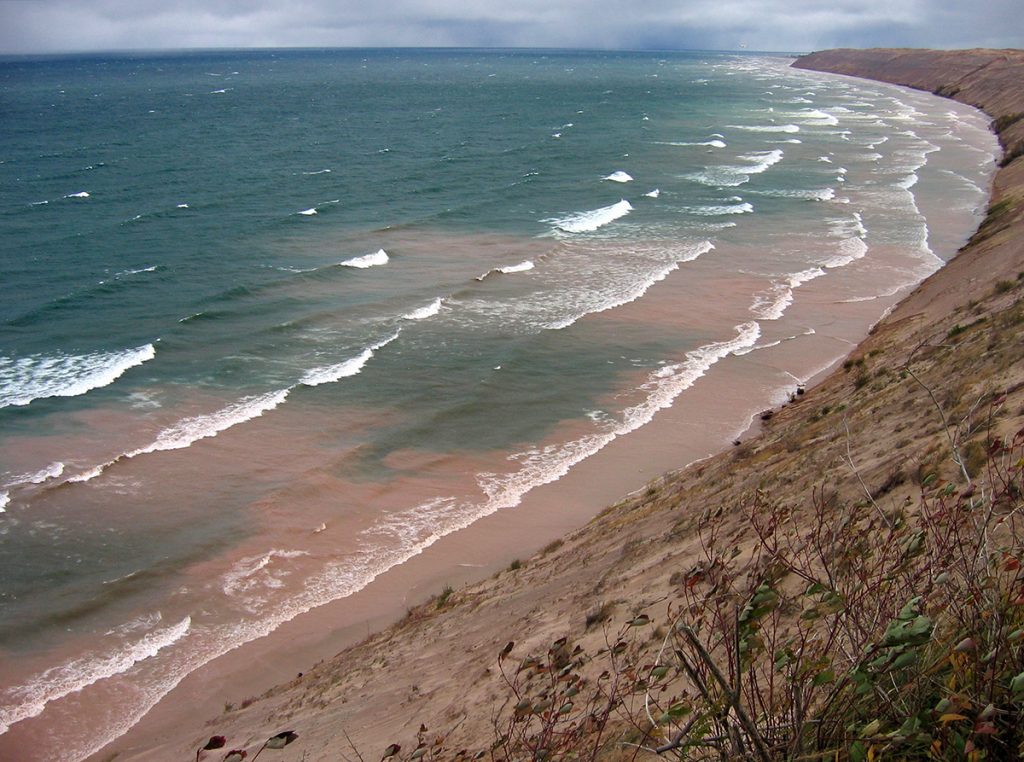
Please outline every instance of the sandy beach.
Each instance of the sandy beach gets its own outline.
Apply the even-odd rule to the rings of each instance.
[[[956,310],[994,313],[1014,307],[1019,289],[993,294],[993,283],[1016,282],[1022,260],[1020,187],[1024,186],[1024,164],[1017,156],[1024,141],[1023,92],[1004,83],[1024,70],[1024,55],[1002,52],[880,54],[867,50],[811,55],[798,65],[939,91],[986,110],[994,119],[1017,114],[999,134],[1009,159],[994,181],[992,201],[1013,200],[1002,220],[989,220],[967,249],[908,296],[839,304],[811,281],[787,317],[799,323],[801,309],[833,311],[831,330],[792,341],[767,364],[756,353],[727,357],[720,362],[740,366],[733,384],[715,384],[706,376],[645,427],[616,440],[553,483],[532,490],[517,508],[498,512],[444,538],[352,596],[315,609],[192,673],[136,727],[92,758],[96,760],[187,759],[210,734],[229,735],[231,748],[253,747],[274,732],[293,726],[301,738],[276,759],[337,759],[346,732],[369,759],[392,741],[408,742],[421,722],[434,729],[458,726],[466,744],[483,742],[489,730],[487,706],[501,694],[492,676],[484,678],[503,642],[513,640],[525,650],[567,633],[585,645],[598,643],[602,634],[585,627],[587,614],[607,603],[620,613],[664,607],[671,571],[693,560],[694,535],[676,531],[681,520],[709,502],[735,506],[753,486],[770,485],[777,494],[794,494],[826,473],[849,480],[840,452],[855,452],[864,480],[881,481],[892,462],[918,459],[932,441],[924,436],[908,442],[907,432],[922,429],[937,437],[926,407],[907,408],[903,397],[858,399],[841,364],[846,356],[869,358],[872,367],[900,368],[918,343],[963,318]],[[843,432],[812,417],[840,405],[849,407]],[[1020,364],[991,373],[992,383],[1011,389]],[[444,608],[427,601],[448,586],[455,589]],[[763,425],[757,413],[769,405],[776,414]],[[643,305],[622,307],[624,320]],[[1019,412],[1020,387],[1009,392]],[[935,385],[943,383],[941,368],[933,368]],[[603,512],[614,496],[628,496]],[[789,403],[798,386],[808,391]],[[839,489],[857,491],[844,480]]]

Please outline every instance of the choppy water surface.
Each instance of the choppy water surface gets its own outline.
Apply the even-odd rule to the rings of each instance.
[[[78,760],[126,730],[190,671],[318,605],[350,594],[444,536],[505,508],[653,418],[727,357],[761,356],[830,331],[829,305],[879,301],[902,292],[941,265],[973,228],[983,207],[996,145],[979,113],[933,96],[787,68],[789,59],[719,54],[329,51],[5,60],[0,63],[0,596],[0,746],[6,759],[43,759],[45,738]],[[75,719],[100,705],[104,722],[85,731]],[[814,289],[816,309],[793,310]]]

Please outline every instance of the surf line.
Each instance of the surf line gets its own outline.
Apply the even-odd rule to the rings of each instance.
[[[212,438],[224,431],[259,417],[284,403],[292,391],[301,386],[311,387],[333,382],[359,374],[376,351],[396,340],[401,332],[401,327],[386,338],[368,346],[354,357],[335,365],[312,369],[305,374],[300,381],[286,388],[261,394],[247,396],[212,413],[185,418],[162,430],[153,442],[144,447],[126,452],[108,461],[68,478],[53,487],[87,482],[99,476],[112,466],[139,456],[162,451],[184,449],[203,439]]]

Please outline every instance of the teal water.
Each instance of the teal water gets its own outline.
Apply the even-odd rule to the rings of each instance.
[[[38,738],[59,742],[75,760],[122,733],[191,670],[313,607],[347,595],[447,534],[502,509],[648,422],[727,357],[771,357],[774,348],[830,333],[829,305],[891,300],[948,259],[979,219],[996,148],[981,116],[958,104],[878,85],[790,70],[786,58],[708,54],[368,50],[200,53],[157,56],[8,59],[0,63],[0,588],[0,743],[6,758],[35,759]],[[102,703],[107,734],[83,733],[77,722]]]

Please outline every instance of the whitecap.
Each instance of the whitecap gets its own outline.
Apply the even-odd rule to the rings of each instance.
[[[660,195],[660,189],[656,188],[645,194],[644,193],[645,197],[653,198],[657,199]]]
[[[527,259],[526,261],[513,265],[501,267],[497,268],[497,272],[504,274],[510,274],[527,271],[534,268],[534,263]]]
[[[339,265],[363,269],[388,263],[390,257],[382,248],[375,253],[353,258],[348,260],[342,261]]]
[[[399,337],[400,329],[388,337],[365,348],[357,355],[342,362],[309,370],[301,379],[300,384],[312,387],[327,383],[331,383],[356,375],[361,372],[377,350],[382,348]]]
[[[443,298],[437,298],[427,305],[403,315],[403,319],[408,320],[422,320],[437,315],[440,311],[443,302]]]
[[[683,263],[693,261],[716,247],[709,241],[703,241],[680,253],[674,261],[652,273],[643,280],[629,285],[629,290],[621,290],[607,296],[604,301],[588,305],[584,311],[577,311],[561,319],[548,323],[544,327],[551,330],[561,330],[572,325],[584,316],[608,311],[640,299],[652,287],[666,278]]]
[[[780,281],[775,282],[768,290],[757,295],[750,309],[759,318],[765,320],[776,320],[782,317],[786,309],[792,304],[794,296],[793,291],[805,283],[827,274],[819,266],[805,270],[790,274]]]
[[[748,192],[771,197],[790,198],[804,199],[814,201],[827,201],[835,199],[835,190],[831,188],[825,188],[823,189],[800,189],[784,190],[780,189],[758,190],[752,190]]]
[[[793,124],[787,124],[783,125],[729,125],[729,129],[736,129],[744,131],[771,133],[795,133],[800,131],[800,126]]]
[[[301,174],[309,176],[323,174],[332,172],[332,170],[328,168],[315,171],[305,171]]]
[[[89,198],[91,193],[84,191],[79,192],[68,194],[63,197],[66,199],[83,198]]]
[[[183,449],[202,439],[214,437],[220,433],[239,424],[261,416],[279,406],[288,396],[290,389],[283,389],[262,394],[247,396],[213,413],[187,417],[160,432],[150,445],[126,453],[123,457],[130,458],[154,452]]]
[[[597,209],[573,214],[563,218],[557,218],[550,220],[557,228],[565,232],[574,233],[592,232],[628,214],[634,209],[629,202],[624,199],[615,204]]]
[[[707,141],[697,142],[667,141],[659,141],[655,144],[677,146],[705,146],[719,148],[724,148],[728,145],[721,139],[712,139]]]
[[[525,494],[536,487],[556,481],[568,473],[573,466],[601,450],[609,443],[647,424],[660,410],[670,407],[678,396],[691,387],[719,361],[755,343],[760,335],[760,325],[752,321],[734,327],[738,334],[734,338],[705,345],[688,352],[680,362],[667,365],[652,373],[641,388],[647,395],[645,400],[623,411],[620,420],[600,423],[601,431],[566,443],[533,449],[513,455],[510,459],[521,464],[518,471],[501,475],[486,473],[478,475],[478,483],[489,499],[472,516],[464,519],[464,525],[498,510],[517,506]]]
[[[62,475],[65,468],[65,464],[59,461],[55,461],[39,471],[27,473],[12,477],[5,487],[9,487],[18,485],[31,484],[37,485]]]
[[[9,492],[5,491],[0,493],[0,513],[6,512],[6,506],[10,504],[10,497]]]
[[[0,356],[0,407],[27,405],[37,399],[78,396],[97,388],[110,385],[129,369],[153,359],[156,354],[154,344],[148,344],[137,348],[108,352],[97,352],[81,355],[56,354],[52,355],[32,355],[18,359]]]
[[[152,630],[133,642],[122,645],[118,650],[104,654],[92,653],[68,661],[32,677],[26,683],[3,689],[3,695],[13,697],[15,701],[0,708],[0,733],[6,732],[11,725],[22,720],[37,716],[43,712],[47,704],[82,690],[92,684],[125,672],[141,661],[154,657],[161,651],[179,641],[187,635],[191,627],[191,617],[186,617],[176,625],[161,629]]]
[[[186,203],[181,203],[176,205],[177,210],[178,209],[188,209],[190,208],[188,204]]]
[[[802,120],[806,124],[812,126],[836,126],[839,122],[836,117],[820,110],[814,109],[808,109],[797,113],[790,116],[794,118]]]
[[[868,244],[860,237],[850,237],[839,242],[838,246],[840,253],[822,263],[822,267],[833,268],[842,267],[864,257],[868,250]]]
[[[275,573],[269,568],[276,558],[286,560],[310,555],[307,551],[272,549],[265,554],[239,559],[222,578],[221,588],[225,594],[235,598],[258,587],[278,588],[282,584],[281,579],[289,573],[286,569],[277,569]]]
[[[313,208],[309,208],[298,212],[299,215],[310,216],[318,214],[317,210],[314,206]]]
[[[518,264],[494,268],[476,278],[477,281],[482,281],[492,274],[511,274],[528,271],[534,268],[534,262],[527,260]]]
[[[605,180],[620,183],[625,183],[633,181],[633,178],[626,172],[620,170],[602,178]]]
[[[755,210],[749,202],[743,202],[737,204],[684,207],[684,211],[700,216],[715,216],[737,214],[751,213]]]

